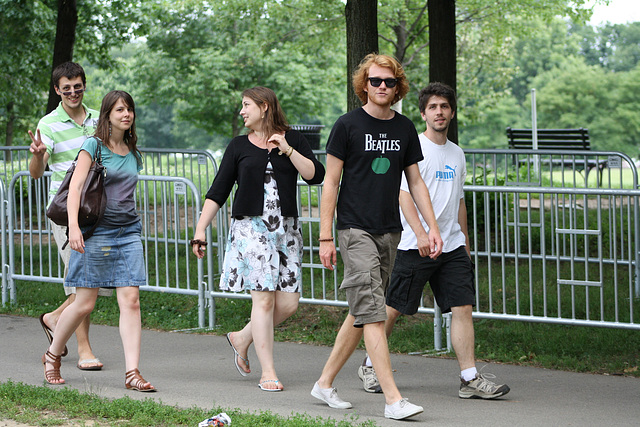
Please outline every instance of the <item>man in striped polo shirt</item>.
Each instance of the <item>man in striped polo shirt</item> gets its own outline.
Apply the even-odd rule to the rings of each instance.
[[[86,84],[86,77],[83,69],[78,63],[66,62],[55,68],[52,74],[52,80],[56,93],[62,98],[59,106],[40,120],[35,135],[29,131],[32,142],[29,149],[33,155],[29,164],[29,170],[32,177],[36,179],[42,176],[48,163],[52,174],[48,200],[50,202],[55,195],[68,169],[76,157],[80,148],[87,137],[93,135],[98,120],[99,112],[88,108],[82,103]],[[83,370],[99,370],[104,366],[93,354],[89,340],[90,315],[87,316],[76,330],[79,360],[77,367]],[[65,287],[65,294],[69,296],[66,301],[54,311],[40,315],[40,321],[50,341],[58,319],[63,310],[75,299],[75,288]],[[64,264],[64,276],[66,277],[71,250],[68,245],[64,251],[60,249],[66,240],[66,228],[50,222],[59,252]],[[100,289],[99,295],[112,295],[112,290]],[[68,353],[66,347],[63,355]]]

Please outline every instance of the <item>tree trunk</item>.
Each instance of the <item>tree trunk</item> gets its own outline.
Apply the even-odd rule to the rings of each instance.
[[[350,111],[361,106],[362,103],[355,93],[352,86],[352,74],[364,57],[369,53],[378,52],[377,7],[377,0],[347,0],[345,9],[347,44],[347,94],[348,110]]]
[[[241,127],[239,118],[239,114],[233,112],[231,120],[232,126],[232,137],[235,137],[239,135],[241,131],[243,126]]]
[[[75,40],[75,32],[78,18],[77,13],[77,0],[58,0],[58,11],[56,35],[54,47],[52,66],[52,71],[59,65],[65,62],[72,60]],[[47,106],[47,114],[57,107],[60,101],[60,97],[56,93],[52,83],[50,83],[50,88]]]
[[[10,101],[6,106],[7,121],[6,130],[6,139],[5,146],[12,146],[13,137],[15,120],[16,118],[14,110],[14,101]]]
[[[456,39],[455,16],[455,0],[428,0],[429,40],[429,80],[432,82],[439,82],[447,84],[456,90]],[[457,114],[449,126],[448,137],[452,142],[458,143],[458,137]]]

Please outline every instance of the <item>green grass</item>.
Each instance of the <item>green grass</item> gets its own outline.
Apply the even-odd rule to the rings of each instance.
[[[356,417],[349,421],[336,421],[332,419],[313,418],[305,414],[296,414],[286,417],[273,414],[268,411],[257,413],[250,413],[228,408],[214,408],[209,412],[194,407],[187,409],[162,404],[149,399],[140,401],[125,397],[113,400],[102,398],[90,393],[83,393],[67,388],[53,390],[43,386],[32,386],[9,381],[0,384],[0,419],[11,419],[30,425],[44,426],[67,425],[71,422],[78,425],[84,425],[88,422],[94,422],[98,425],[137,426],[195,426],[200,422],[220,412],[226,412],[232,420],[232,425],[241,426],[327,427],[332,426],[376,426],[370,421],[358,423]]]

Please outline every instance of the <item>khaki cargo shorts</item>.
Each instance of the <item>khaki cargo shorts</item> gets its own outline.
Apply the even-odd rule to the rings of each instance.
[[[375,235],[362,230],[352,228],[338,231],[339,246],[345,269],[343,281],[339,289],[345,290],[350,314],[355,317],[354,326],[361,327],[365,324],[383,322],[387,319],[385,303],[385,295],[401,235],[401,232]]]

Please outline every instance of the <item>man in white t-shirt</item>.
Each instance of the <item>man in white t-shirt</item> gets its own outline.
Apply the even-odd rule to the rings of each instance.
[[[461,372],[459,398],[474,398],[493,399],[505,395],[511,389],[506,385],[499,385],[487,379],[488,375],[478,373],[475,365],[474,342],[474,331],[472,312],[475,301],[474,265],[471,260],[463,187],[466,176],[466,162],[463,150],[447,138],[448,127],[455,114],[456,106],[455,91],[443,83],[432,83],[419,92],[419,108],[427,129],[419,136],[424,159],[418,163],[421,175],[429,191],[433,208],[444,245],[441,255],[436,259],[429,258],[428,225],[418,213],[405,181],[401,184],[400,199],[403,229],[387,294],[387,316],[386,331],[389,336],[397,319],[401,314],[412,315],[417,312],[424,286],[429,282],[436,301],[443,313],[452,312],[451,338]]]

